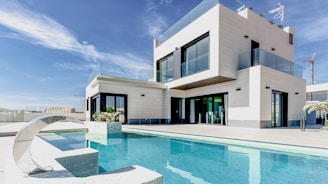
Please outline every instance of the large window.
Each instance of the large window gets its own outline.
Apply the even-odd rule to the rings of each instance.
[[[173,80],[174,71],[173,66],[173,56],[172,54],[158,61],[158,67],[159,67],[157,79],[158,82],[162,82],[164,83]]]
[[[92,98],[91,110],[92,115],[93,114],[97,112],[99,113],[100,111],[100,96],[98,95]]]
[[[115,121],[126,122],[127,120],[127,95],[111,94],[105,93],[101,93],[93,98],[92,99],[92,105],[91,110],[92,108],[91,116],[91,118],[93,114],[97,112],[119,112],[119,113],[118,117],[117,115]]]
[[[183,47],[183,55],[181,67],[181,71],[182,77],[190,75],[199,72],[209,69],[209,34],[207,33],[190,43]]]

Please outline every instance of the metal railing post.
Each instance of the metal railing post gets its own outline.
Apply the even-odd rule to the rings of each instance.
[[[304,116],[301,116],[300,119],[300,129],[301,131],[305,131],[306,121]]]

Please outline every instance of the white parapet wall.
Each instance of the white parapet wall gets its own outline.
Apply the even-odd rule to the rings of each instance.
[[[86,121],[85,124],[88,128],[88,133],[86,137],[88,141],[96,142],[106,146],[109,145],[120,144],[122,143],[122,139],[109,139],[110,135],[114,135],[122,132],[122,123],[120,122],[102,122],[90,121]]]
[[[86,121],[85,124],[86,125],[88,129],[90,134],[103,134],[105,135],[114,133],[118,133],[122,132],[122,123],[120,122],[104,122],[90,121]]]

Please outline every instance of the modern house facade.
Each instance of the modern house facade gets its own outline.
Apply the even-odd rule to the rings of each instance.
[[[154,40],[154,81],[143,81],[99,75],[94,78],[86,88],[87,103],[86,120],[92,119],[92,113],[104,111],[109,107],[121,112],[119,120],[131,124],[156,124],[191,123],[214,124],[227,126],[263,128],[285,126],[291,126],[299,124],[300,116],[305,115],[301,108],[305,105],[306,91],[306,82],[302,78],[302,68],[294,63],[294,31],[292,27],[280,28],[270,22],[250,9],[242,7],[237,2],[229,1],[208,0],[203,1],[164,33]]]

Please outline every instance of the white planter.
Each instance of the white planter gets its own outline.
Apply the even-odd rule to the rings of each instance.
[[[89,131],[86,138],[87,138],[88,141],[96,142],[105,145],[113,145],[120,144],[122,143],[122,139],[120,139],[110,138],[110,135],[113,134],[121,133],[122,131],[122,126],[121,122],[101,122],[89,121],[84,123],[87,125]]]
[[[94,133],[105,134],[105,135],[114,133],[118,133],[122,132],[122,123],[120,122],[100,122],[92,121],[88,121],[86,122],[85,123],[88,128],[89,132],[90,133]]]

